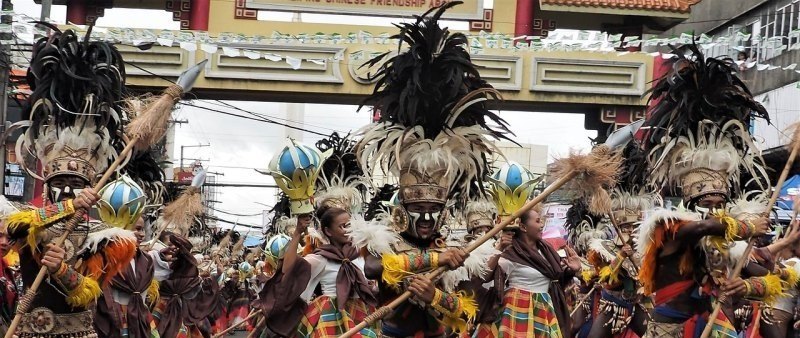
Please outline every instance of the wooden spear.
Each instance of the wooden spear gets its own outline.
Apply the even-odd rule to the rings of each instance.
[[[141,150],[146,149],[160,140],[165,134],[171,110],[175,103],[179,101],[184,93],[190,91],[202,68],[208,60],[205,60],[185,71],[179,78],[176,84],[167,87],[161,97],[157,99],[132,121],[126,133],[129,138],[129,142],[92,188],[98,192],[106,183],[128,156],[135,148]],[[12,338],[15,334],[23,315],[27,313],[36,294],[38,289],[48,273],[47,267],[42,266],[30,288],[20,300],[17,307],[15,315],[4,338]],[[69,235],[88,212],[84,209],[77,209],[70,219],[65,222],[63,234],[55,240],[54,245],[61,247]]]
[[[793,165],[795,159],[800,151],[800,124],[796,124],[793,135],[792,146],[790,154],[785,165],[765,210],[764,214],[769,216],[780,194],[780,189],[783,185]],[[722,293],[716,300],[712,312],[702,333],[701,338],[707,338],[710,336],[715,318],[719,315],[725,297]],[[732,279],[739,276],[745,262],[749,261],[749,257],[754,245],[754,239],[751,238],[748,243],[743,255],[743,259],[738,260],[734,268],[728,276],[728,280]]]

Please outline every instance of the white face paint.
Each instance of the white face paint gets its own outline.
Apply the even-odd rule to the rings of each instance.
[[[439,225],[439,219],[441,215],[441,211],[433,212],[408,212],[410,223],[410,233],[416,237],[424,239],[430,238],[435,232],[438,232]]]

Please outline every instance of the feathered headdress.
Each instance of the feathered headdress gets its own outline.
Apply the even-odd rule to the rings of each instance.
[[[467,202],[466,206],[463,211],[466,222],[467,232],[471,233],[474,229],[482,227],[488,227],[490,228],[494,227],[497,216],[497,209],[494,203],[485,199],[475,200]]]
[[[314,197],[317,207],[337,207],[345,210],[352,215],[361,214],[364,207],[364,194],[369,186],[368,182],[363,176],[363,172],[359,167],[353,150],[356,142],[346,136],[342,138],[335,131],[330,137],[322,139],[316,143],[316,147],[323,153],[331,153],[321,166],[321,170],[317,179],[318,191]]]
[[[613,221],[618,225],[629,223],[633,223],[637,224],[643,220],[645,213],[652,210],[657,206],[663,205],[660,195],[652,191],[648,190],[649,187],[647,183],[645,154],[641,149],[640,143],[635,142],[631,142],[622,150],[622,159],[621,172],[617,183],[611,194],[611,216]]]
[[[82,42],[73,30],[61,31],[52,26],[54,32],[50,37],[41,39],[34,45],[28,76],[28,81],[33,91],[30,97],[30,104],[25,111],[31,119],[30,127],[17,143],[18,163],[33,176],[46,182],[58,175],[67,174],[81,177],[92,183],[98,174],[102,174],[124,145],[121,136],[122,104],[125,93],[125,67],[119,52],[109,42],[89,41],[89,33]],[[41,162],[41,174],[24,165],[30,156]]]
[[[417,17],[415,22],[395,24],[402,31],[393,37],[400,41],[399,50],[407,43],[408,48],[387,60],[376,74],[378,78],[374,92],[364,101],[380,114],[380,120],[361,129],[358,134],[362,136],[356,147],[359,161],[366,172],[372,172],[378,167],[399,177],[400,186],[399,195],[402,203],[419,202],[431,202],[443,204],[458,192],[467,191],[477,178],[480,182],[489,170],[487,155],[492,150],[500,152],[488,138],[504,138],[508,130],[504,121],[486,108],[486,101],[499,97],[499,93],[482,79],[464,47],[467,43],[466,36],[460,33],[450,33],[448,29],[439,26],[439,20],[445,11],[461,2],[453,1]],[[369,61],[365,67],[370,67],[383,61],[389,52]],[[489,127],[490,121],[499,127]]]
[[[583,197],[573,201],[572,206],[567,210],[565,224],[565,228],[567,232],[567,242],[579,253],[585,253],[589,250],[590,242],[594,239],[609,239],[613,238],[613,229],[603,222],[603,217],[590,212],[588,205]]]
[[[768,183],[759,150],[755,145],[747,127],[752,118],[769,118],[766,109],[756,101],[743,82],[737,76],[731,59],[705,58],[696,45],[688,45],[692,55],[688,57],[677,51],[674,58],[672,71],[657,82],[651,91],[650,101],[652,108],[642,128],[645,132],[643,143],[651,169],[650,184],[657,189],[667,186],[680,186],[685,202],[711,193],[729,197],[732,190],[737,195],[740,191],[740,170],[747,170],[761,188],[767,187]]]

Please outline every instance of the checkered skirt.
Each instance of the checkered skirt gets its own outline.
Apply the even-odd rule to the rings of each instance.
[[[550,295],[546,293],[536,293],[514,288],[505,291],[504,304],[500,317],[493,327],[488,325],[480,325],[476,330],[473,337],[484,338],[563,338],[554,309]]]
[[[315,299],[309,304],[305,314],[297,328],[297,337],[310,338],[318,338],[337,337],[355,326],[359,323],[370,313],[374,312],[375,308],[367,305],[359,299],[351,299],[346,302],[344,311],[338,311],[336,303],[336,299],[328,296],[320,296]],[[352,337],[360,338],[377,338],[377,332],[379,332],[378,326],[374,324],[363,329]]]

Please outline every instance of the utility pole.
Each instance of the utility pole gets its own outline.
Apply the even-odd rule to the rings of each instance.
[[[2,121],[2,126],[0,126],[0,133],[5,132],[6,128],[8,105],[8,88],[11,64],[10,49],[10,45],[13,40],[13,28],[12,30],[13,16],[10,14],[13,10],[13,5],[10,0],[2,0],[2,4],[0,7],[4,14],[0,15],[0,23],[4,28],[0,34],[0,66],[2,66],[2,70],[0,70],[0,121]],[[5,180],[7,153],[5,140],[3,140],[2,156],[0,156],[0,180],[3,184],[3,189],[2,194],[5,195],[6,180]]]
[[[184,149],[186,148],[190,148],[207,147],[211,145],[209,144],[198,144],[196,145],[191,145],[181,146],[180,161],[180,170],[183,170],[184,164]]]

